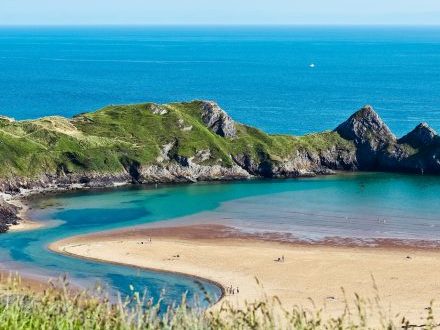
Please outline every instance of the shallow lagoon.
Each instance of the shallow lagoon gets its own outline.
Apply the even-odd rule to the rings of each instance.
[[[200,293],[200,283],[192,278],[179,275],[154,272],[109,264],[83,260],[57,254],[46,249],[48,244],[59,239],[75,235],[161,221],[176,221],[180,223],[194,223],[203,222],[229,225],[251,233],[283,233],[287,239],[298,239],[310,241],[319,241],[334,237],[349,238],[368,243],[371,239],[386,238],[406,240],[410,239],[436,241],[440,236],[440,211],[438,207],[438,199],[440,195],[440,177],[366,173],[362,174],[348,174],[325,177],[282,180],[263,180],[223,183],[203,183],[153,187],[149,186],[128,187],[102,191],[84,191],[42,196],[33,200],[31,214],[34,219],[47,221],[49,226],[35,231],[7,234],[0,236],[0,265],[4,268],[44,277],[55,277],[67,273],[74,283],[91,288],[96,282],[104,283],[115,292],[127,293],[131,283],[139,291],[147,289],[155,299],[163,292],[167,303],[178,300],[186,290],[191,298]],[[213,296],[220,296],[220,289],[207,282],[203,284]]]

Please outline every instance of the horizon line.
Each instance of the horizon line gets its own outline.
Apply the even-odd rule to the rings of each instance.
[[[440,23],[408,23],[410,24],[402,23],[361,23],[357,24],[345,23],[214,23],[216,24],[208,23],[152,23],[154,24],[145,23],[78,23],[60,24],[56,23],[52,24],[30,23],[31,24],[23,23],[0,24],[0,28],[7,27],[440,27]]]

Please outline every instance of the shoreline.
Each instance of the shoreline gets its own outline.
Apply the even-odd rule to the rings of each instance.
[[[8,203],[17,207],[18,211],[16,215],[19,220],[18,224],[14,225],[10,225],[8,231],[11,232],[19,232],[35,230],[46,227],[45,223],[40,221],[36,221],[32,220],[28,213],[29,213],[29,204],[27,200],[28,196],[18,197],[9,199],[4,201]]]
[[[61,240],[53,242],[50,244],[72,240],[76,242],[88,241],[91,239],[112,238],[127,239],[138,238],[139,232],[147,231],[153,236],[181,239],[215,239],[234,239],[256,241],[303,248],[312,247],[327,247],[338,248],[374,250],[380,249],[392,251],[425,251],[440,252],[440,240],[405,239],[397,238],[365,238],[334,236],[330,236],[323,239],[312,240],[300,239],[289,234],[263,231],[255,233],[248,232],[233,226],[200,221],[187,223],[179,218],[171,220],[154,222],[146,224],[142,224],[96,232],[80,235],[71,236]],[[205,228],[216,236],[210,237],[203,232]],[[193,231],[188,231],[184,229],[193,229]]]
[[[214,285],[220,289],[221,293],[214,305],[218,304],[226,295],[225,289],[222,284],[214,280],[195,275],[194,274],[156,268],[147,267],[139,266],[122,262],[104,260],[97,258],[88,257],[69,252],[64,249],[64,246],[58,244],[64,240],[53,242],[46,246],[50,251],[78,259],[113,265],[122,266],[134,269],[146,270],[157,273],[162,273],[171,274],[193,279],[196,281],[201,281],[209,283]],[[71,239],[67,238],[66,240]]]
[[[134,184],[126,180],[126,182],[112,182],[106,185],[90,186],[83,184],[78,184],[74,183],[65,185],[59,185],[26,189],[20,189],[20,191],[16,193],[10,193],[0,192],[0,200],[2,200],[6,203],[17,208],[17,211],[15,215],[17,218],[18,224],[10,224],[7,232],[17,232],[34,230],[46,227],[46,223],[44,222],[32,220],[28,214],[30,209],[29,206],[29,199],[34,198],[42,198],[49,195],[54,194],[95,190],[109,190],[120,187],[127,187]]]
[[[378,272],[380,282],[391,284],[392,289],[384,291],[386,300],[392,297],[400,312],[416,317],[423,313],[430,300],[422,301],[425,296],[435,297],[440,291],[436,287],[432,272],[426,285],[419,281],[420,277],[414,275],[424,266],[434,267],[431,262],[436,260],[440,254],[439,250],[407,247],[359,247],[306,245],[257,240],[255,237],[222,237],[222,226],[202,225],[193,226],[127,229],[104,233],[97,233],[69,238],[50,244],[49,248],[53,251],[76,257],[138,267],[155,271],[163,271],[192,276],[213,282],[223,288],[223,296],[213,307],[218,308],[224,301],[241,307],[246,299],[249,303],[264,296],[258,292],[260,284],[251,282],[256,277],[264,287],[266,298],[277,297],[288,307],[299,305],[310,308],[309,297],[319,306],[325,306],[325,313],[332,314],[342,312],[342,297],[335,290],[344,287],[352,294],[357,287],[364,295],[372,296],[375,283],[368,272],[368,262],[373,264],[374,273]],[[403,294],[407,299],[402,303],[394,296],[401,294],[398,282],[407,287],[415,285],[417,296],[411,296],[411,289]],[[286,262],[282,263],[268,258],[275,253],[286,255]],[[240,287],[240,294],[227,294],[226,288],[231,285]],[[415,312],[408,303],[408,297],[414,298],[419,308]],[[152,243],[139,244],[139,240],[144,239],[148,236],[152,238]],[[362,284],[358,283],[357,275],[364,278]],[[321,283],[326,283],[330,289],[323,288]],[[179,257],[171,256],[181,250]],[[354,268],[364,269],[357,274]],[[343,269],[347,274],[339,272],[339,268]],[[261,277],[255,276],[254,272],[259,272]],[[243,259],[237,259],[237,255],[242,255]],[[203,232],[211,237],[203,237]],[[395,275],[390,268],[395,267]],[[312,299],[320,296],[325,299]],[[322,273],[315,271],[321,268]]]
[[[89,191],[105,192],[106,191],[114,191],[115,189],[156,187],[158,185],[165,187],[183,185],[220,183],[227,184],[231,182],[273,181],[286,180],[309,179],[323,178],[337,176],[347,176],[366,175],[385,174],[405,176],[418,176],[414,174],[405,172],[363,171],[332,170],[324,173],[303,173],[293,177],[289,176],[284,176],[268,178],[260,176],[238,177],[226,177],[209,179],[196,181],[186,178],[176,181],[160,180],[156,181],[134,182],[127,180],[123,181],[97,182],[93,184],[87,183],[52,183],[45,186],[37,186],[33,188],[21,188],[17,191],[13,192],[8,192],[0,191],[0,200],[19,209],[16,213],[18,224],[14,225],[9,225],[9,229],[5,232],[26,231],[46,227],[46,223],[32,220],[28,215],[29,207],[29,200],[34,198],[39,199],[48,196]],[[344,242],[344,245],[351,244],[350,242]],[[399,238],[394,241],[404,241]],[[385,237],[384,241],[390,240]],[[354,247],[359,244],[353,243]]]
[[[99,182],[93,185],[80,183],[59,184],[55,183],[44,186],[37,186],[34,188],[20,188],[18,192],[0,192],[0,199],[7,203],[18,207],[17,215],[19,223],[16,225],[10,225],[9,232],[38,229],[46,226],[44,223],[34,221],[28,217],[27,213],[29,209],[28,204],[28,199],[54,195],[88,191],[113,191],[114,189],[132,187],[155,187],[155,185],[168,186],[172,186],[198,183],[203,184],[217,183],[244,182],[263,180],[267,180],[267,178],[256,176],[250,176],[248,177],[231,177],[215,178],[208,180],[193,181],[188,178],[177,181],[171,181],[165,180],[140,182],[134,183],[131,180],[121,181]],[[314,175],[306,174],[302,174],[295,177],[278,177],[270,178],[270,180],[282,180],[325,177],[337,175],[352,175],[382,173],[380,172],[356,171],[354,172],[350,171],[332,170],[331,172],[315,174]],[[399,173],[398,174],[404,175],[407,173]],[[23,226],[19,227],[22,222]]]

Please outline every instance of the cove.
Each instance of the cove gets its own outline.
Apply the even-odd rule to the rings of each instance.
[[[282,232],[301,239],[320,240],[329,237],[353,238],[367,241],[374,238],[417,239],[435,242],[440,236],[440,211],[437,206],[440,193],[440,178],[432,176],[416,176],[376,173],[335,175],[324,177],[278,180],[262,180],[222,183],[207,183],[149,186],[134,186],[97,191],[81,191],[39,196],[31,200],[30,216],[35,220],[47,222],[48,226],[34,231],[8,233],[0,236],[0,264],[2,268],[42,277],[54,277],[67,274],[72,282],[90,288],[97,282],[105,284],[112,292],[128,293],[131,284],[139,291],[146,289],[155,300],[163,293],[165,305],[179,300],[186,291],[190,300],[201,294],[200,281],[182,275],[150,271],[74,258],[49,251],[46,247],[52,242],[71,236],[144,224],[163,222],[176,219],[180,222],[202,221],[230,225],[249,232]],[[220,297],[221,291],[215,284],[202,281],[203,285],[213,297]]]

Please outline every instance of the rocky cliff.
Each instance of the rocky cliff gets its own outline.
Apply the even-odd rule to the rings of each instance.
[[[436,132],[425,123],[418,124],[411,132],[399,139],[398,140],[386,125],[374,111],[371,106],[366,106],[355,113],[346,121],[337,127],[336,131],[343,138],[354,142],[356,153],[355,167],[360,170],[375,171],[387,171],[400,172],[440,174],[440,165],[439,161],[440,151],[440,139]]]
[[[81,114],[69,119],[61,117],[47,117],[35,120],[19,121],[0,116],[0,192],[14,194],[27,190],[35,191],[109,186],[122,183],[188,182],[203,180],[230,180],[263,177],[271,178],[307,176],[332,173],[338,171],[372,170],[377,171],[398,171],[440,174],[439,151],[439,136],[426,124],[421,124],[402,138],[397,139],[371,106],[365,106],[332,131],[301,136],[269,135],[257,129],[236,122],[214,102],[206,101],[160,105],[151,103],[122,106],[110,106],[95,112]],[[4,224],[3,229],[17,220],[8,215],[17,213],[3,203],[0,207],[0,222]]]
[[[1,198],[0,199],[0,233],[6,232],[9,228],[9,226],[17,224],[20,219],[19,219],[17,215],[19,209],[15,206],[6,202]]]

